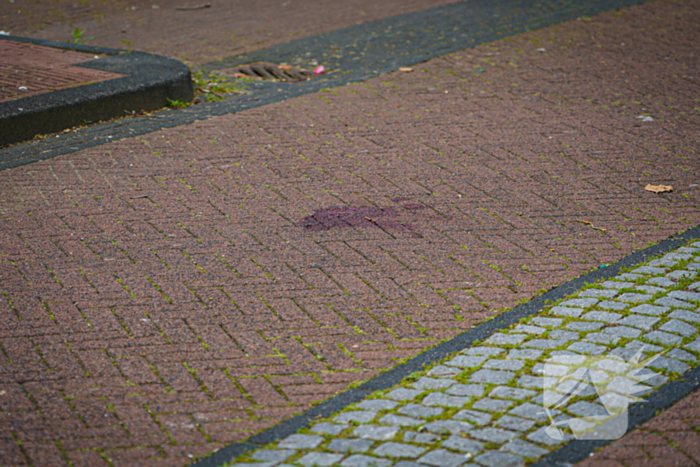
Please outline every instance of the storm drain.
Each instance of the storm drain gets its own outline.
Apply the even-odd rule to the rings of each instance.
[[[260,80],[273,80],[293,83],[307,80],[315,76],[312,71],[293,67],[288,65],[279,65],[263,62],[248,64],[220,71],[219,73],[240,78],[246,78]]]

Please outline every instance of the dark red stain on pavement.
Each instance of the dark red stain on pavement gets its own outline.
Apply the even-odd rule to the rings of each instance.
[[[312,215],[306,217],[299,222],[300,226],[312,231],[324,231],[337,228],[380,227],[379,222],[384,218],[397,216],[393,209],[385,209],[369,207],[330,207],[318,210]],[[388,226],[383,224],[380,226],[391,228],[391,225],[399,225],[394,222],[390,222]]]

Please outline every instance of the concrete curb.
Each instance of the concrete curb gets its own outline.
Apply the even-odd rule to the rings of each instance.
[[[242,442],[230,445],[193,464],[197,467],[218,467],[249,451],[281,439],[309,426],[316,419],[329,417],[353,403],[359,402],[374,392],[392,387],[414,372],[423,370],[430,365],[452,354],[468,348],[478,341],[483,341],[496,332],[507,328],[526,317],[535,315],[549,302],[558,301],[578,291],[586,285],[614,277],[623,269],[645,262],[655,256],[671,251],[687,241],[700,238],[700,226],[696,226],[659,243],[636,252],[611,265],[597,269],[556,288],[453,338],[373,378],[356,388],[344,392],[299,415],[278,424]],[[641,402],[634,404],[629,410],[628,432],[652,418],[658,411],[670,407],[700,385],[700,368],[696,368],[677,380],[666,385]],[[574,440],[532,465],[539,467],[558,467],[569,466],[586,458],[596,450],[612,442]]]
[[[127,76],[114,79],[0,103],[0,145],[6,145],[30,139],[37,135],[56,132],[79,125],[86,121],[97,121],[124,116],[128,113],[161,109],[167,104],[168,99],[188,102],[193,99],[193,89],[189,69],[179,61],[151,54],[33,39],[11,36],[0,36],[0,39],[84,52],[108,55],[98,59],[75,65],[81,67],[123,74]]]

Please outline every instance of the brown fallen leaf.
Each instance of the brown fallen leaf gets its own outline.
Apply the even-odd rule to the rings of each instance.
[[[656,193],[670,192],[674,191],[672,186],[662,185],[653,185],[649,184],[644,188],[646,191],[650,191]]]
[[[195,10],[209,8],[211,7],[211,4],[205,3],[206,4],[202,4],[193,6],[184,6],[176,7],[176,9],[181,11],[190,10]]]
[[[406,72],[412,72],[413,70],[413,68],[409,67],[401,67],[400,66],[399,71]]]
[[[606,232],[607,231],[606,229],[594,226],[590,221],[582,220],[577,221],[580,222],[591,227],[592,228],[596,230],[598,230],[602,232]]]

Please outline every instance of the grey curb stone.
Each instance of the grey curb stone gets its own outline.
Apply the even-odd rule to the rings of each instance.
[[[427,406],[431,406],[454,407],[459,408],[463,406],[469,402],[470,398],[466,397],[452,396],[442,393],[434,392],[431,393],[422,400],[422,404]]]
[[[506,386],[499,386],[490,391],[489,397],[496,397],[506,399],[511,399],[520,400],[528,398],[533,396],[538,393],[535,391],[517,388]]]
[[[520,418],[514,417],[508,415],[504,415],[496,422],[496,426],[510,430],[523,432],[528,430],[535,425],[535,421],[525,420]]]
[[[353,434],[359,438],[383,441],[392,439],[399,432],[399,428],[394,427],[364,425],[355,428]]]
[[[338,463],[344,456],[341,454],[336,454],[317,452],[310,452],[295,462],[308,467],[324,467],[331,466]]]
[[[671,292],[667,295],[680,300],[689,301],[695,301],[700,302],[700,293],[691,292],[676,290]]]
[[[453,450],[466,453],[477,454],[483,450],[483,443],[473,440],[458,436],[453,435],[443,442],[442,446],[447,448]]]
[[[452,417],[458,420],[468,420],[478,425],[486,425],[492,419],[492,415],[477,411],[471,410],[462,410],[458,412]]]
[[[408,404],[398,410],[398,413],[412,417],[425,418],[429,418],[437,416],[444,412],[443,408],[431,407],[427,407],[423,405],[417,404]]]
[[[627,316],[616,323],[620,325],[630,326],[638,328],[645,330],[649,330],[661,319],[642,316]]]
[[[630,306],[628,303],[615,302],[611,301],[604,301],[600,303],[599,302],[598,307],[601,308],[608,310],[622,311],[626,309]]]
[[[669,307],[663,306],[654,305],[646,304],[641,305],[637,306],[630,309],[630,312],[640,314],[656,316],[661,315],[669,311]]]
[[[385,397],[398,401],[402,401],[411,400],[418,396],[423,391],[414,390],[403,388],[398,388],[388,393]]]
[[[348,427],[345,426],[328,423],[323,422],[315,425],[310,428],[311,431],[324,434],[333,435],[338,435]]]
[[[469,432],[473,427],[469,423],[461,421],[447,420],[439,420],[427,424],[423,427],[428,431],[438,434],[456,434]]]
[[[470,368],[480,366],[483,362],[487,360],[487,357],[479,356],[472,356],[458,355],[450,360],[443,363],[446,365],[459,367],[464,368]]]
[[[576,299],[572,299],[562,302],[559,306],[578,308],[588,308],[598,303],[600,300],[593,298],[578,298]]]
[[[415,458],[421,455],[426,450],[424,448],[407,444],[392,442],[383,444],[374,450],[374,454],[382,457],[403,458],[405,457],[410,458]]]
[[[350,412],[345,412],[340,414],[333,419],[334,422],[341,424],[347,424],[351,422],[366,423],[370,421],[376,417],[377,412],[369,411],[352,411]]]
[[[427,377],[423,377],[418,380],[411,385],[416,389],[422,391],[436,389],[444,389],[449,387],[455,384],[456,382],[452,380],[448,379],[436,379]]]
[[[506,334],[498,333],[493,335],[484,342],[489,343],[496,345],[516,345],[521,343],[525,340],[527,336],[519,334],[512,334],[508,335]]]
[[[491,412],[501,412],[506,410],[512,406],[514,402],[509,401],[487,398],[483,398],[473,404],[472,407],[476,409]]]
[[[677,345],[682,342],[682,338],[676,335],[671,334],[660,331],[653,331],[642,336],[642,337],[650,341],[659,343],[663,345]]]
[[[606,298],[611,299],[615,297],[619,292],[613,289],[588,289],[579,294],[580,297]]]
[[[439,449],[429,452],[417,460],[419,463],[437,467],[459,467],[469,460],[473,456],[469,456],[454,454],[444,449]]]
[[[687,322],[700,323],[700,314],[685,310],[674,310],[668,317],[670,318],[679,319]]]
[[[513,349],[508,353],[506,358],[511,359],[521,359],[526,360],[537,359],[541,357],[543,353],[541,350],[531,349]]]
[[[631,282],[629,282],[609,280],[601,283],[599,285],[605,288],[610,288],[614,289],[619,290],[626,288],[631,288],[635,286],[635,284]]]
[[[572,308],[561,306],[554,306],[549,312],[557,315],[569,317],[578,318],[583,312],[583,308]]]
[[[262,461],[277,462],[275,463],[283,462],[296,452],[295,450],[261,450],[254,453],[251,457],[252,459]]]
[[[470,436],[487,442],[491,442],[497,444],[502,444],[515,438],[518,434],[510,431],[497,428],[487,428],[483,429],[475,430],[470,433]]]
[[[519,370],[524,366],[524,362],[517,360],[494,360],[496,359],[487,361],[482,368],[488,369],[505,370],[515,371]]]
[[[424,423],[424,420],[419,420],[409,417],[401,416],[393,414],[387,414],[382,417],[378,422],[385,425],[398,426],[418,426]]]
[[[353,455],[344,460],[340,465],[344,467],[389,467],[393,462],[383,459],[381,459],[364,455]]]
[[[673,319],[658,328],[662,331],[670,332],[681,335],[687,337],[693,336],[698,333],[698,329],[691,325],[678,320]]]
[[[366,400],[358,404],[357,403],[357,407],[367,410],[373,411],[388,410],[395,408],[398,404],[392,401],[381,399],[374,399],[372,400]]]
[[[514,439],[514,440],[501,447],[501,451],[507,451],[524,457],[536,459],[548,453],[548,451],[535,445],[519,439]]]
[[[654,301],[654,303],[672,308],[680,308],[691,309],[695,308],[695,305],[670,297],[666,296],[658,299]]]
[[[483,386],[476,384],[458,384],[445,391],[448,394],[456,396],[463,396],[472,397],[470,396],[478,397],[484,394],[484,390]]]
[[[510,453],[498,452],[488,452],[479,456],[474,460],[478,463],[486,467],[521,467],[525,465],[524,459],[519,456]]]
[[[582,319],[592,321],[599,321],[611,324],[622,318],[622,315],[615,313],[594,311],[586,314],[581,317]]]

